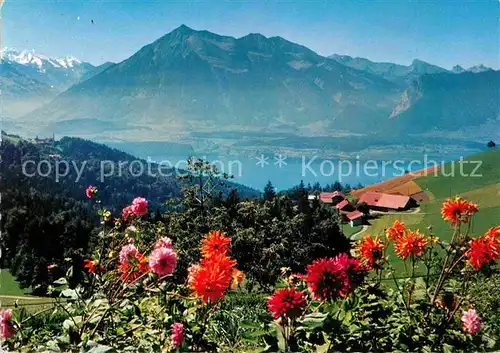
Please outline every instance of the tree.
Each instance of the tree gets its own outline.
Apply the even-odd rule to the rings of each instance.
[[[276,193],[274,187],[271,182],[270,180],[269,180],[264,189],[264,199],[268,201],[272,200],[276,197]]]
[[[356,205],[356,208],[357,210],[365,215],[369,214],[370,209],[367,203],[365,202],[361,202]]]
[[[487,146],[488,148],[492,148],[496,147],[496,143],[495,142],[491,140],[491,141],[488,142]]]
[[[339,181],[335,181],[335,182],[332,187],[333,191],[342,191],[343,189],[343,188],[340,182]]]

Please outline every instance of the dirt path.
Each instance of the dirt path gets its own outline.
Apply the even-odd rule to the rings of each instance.
[[[38,300],[43,299],[43,298],[31,296],[21,296],[5,295],[1,295],[0,293],[0,301],[3,299],[11,299],[28,300]]]
[[[351,235],[350,238],[351,240],[355,240],[359,239],[359,236],[366,232],[368,230],[369,226],[367,225],[363,225],[361,230]]]

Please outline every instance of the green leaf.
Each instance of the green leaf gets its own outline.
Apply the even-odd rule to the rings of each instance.
[[[316,348],[316,352],[319,353],[327,353],[329,350],[331,342],[330,341],[328,335],[324,332],[323,331],[323,336],[325,343],[322,345],[317,345]]]
[[[114,350],[112,347],[101,345],[99,345],[95,347],[88,351],[88,353],[103,353],[115,351]]]
[[[52,283],[59,285],[67,285],[67,281],[66,278],[62,277]]]
[[[64,297],[73,299],[77,299],[78,297],[76,291],[72,289],[66,289],[61,292],[61,296]]]

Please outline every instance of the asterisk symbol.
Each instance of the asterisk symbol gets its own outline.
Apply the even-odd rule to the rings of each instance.
[[[269,164],[269,162],[267,161],[269,158],[270,157],[265,157],[262,153],[260,157],[256,157],[257,161],[259,161],[255,164],[259,166],[262,168],[264,168],[264,166]]]
[[[288,164],[284,161],[288,158],[286,156],[282,156],[281,154],[277,156],[279,157],[274,156],[276,157],[273,158],[277,161],[274,164],[281,168],[285,165],[287,165]]]

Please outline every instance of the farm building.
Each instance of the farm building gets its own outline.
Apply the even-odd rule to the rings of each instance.
[[[359,211],[356,210],[356,211],[349,212],[345,214],[344,215],[344,216],[347,220],[351,226],[351,227],[358,226],[363,224],[363,214]]]
[[[355,206],[350,203],[347,199],[344,199],[344,200],[340,202],[335,206],[338,210],[350,212],[355,210]]]
[[[371,209],[381,211],[401,211],[406,210],[416,205],[416,201],[408,196],[402,195],[397,195],[375,192],[366,192],[359,198],[359,202],[365,202]]]
[[[345,200],[345,194],[339,191],[335,191],[333,192],[324,192],[320,193],[320,201],[324,203],[329,204],[336,205],[344,200]]]

